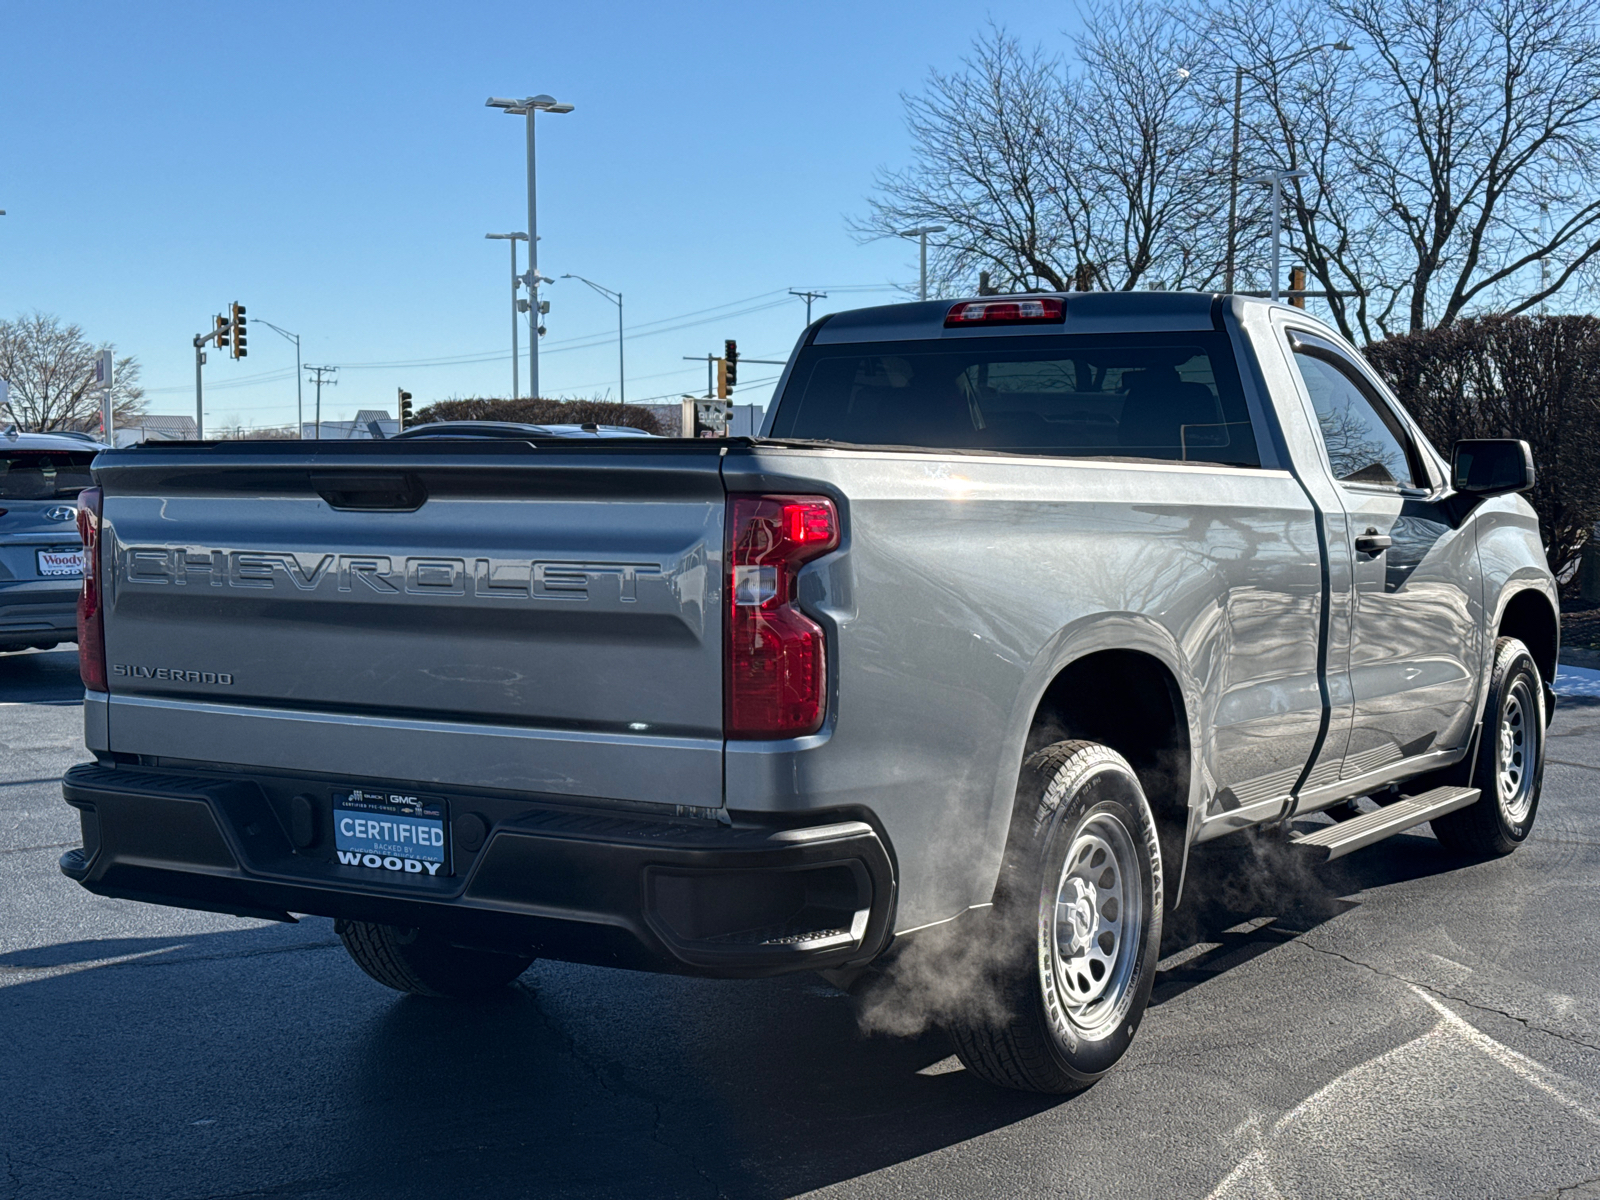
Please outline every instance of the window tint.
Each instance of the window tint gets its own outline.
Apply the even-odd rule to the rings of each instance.
[[[1231,349],[1225,334],[1189,333],[1107,337],[1035,336],[807,347],[803,350],[775,415],[770,436],[930,448],[983,449],[1026,454],[1139,458],[1259,466],[1260,460]]]
[[[89,467],[96,453],[24,451],[0,452],[0,499],[19,500],[71,499],[91,483]]]
[[[1336,478],[1342,481],[1413,487],[1413,477],[1401,427],[1387,407],[1373,402],[1345,372],[1323,357],[1297,348],[1294,356],[1315,408],[1321,433]]]

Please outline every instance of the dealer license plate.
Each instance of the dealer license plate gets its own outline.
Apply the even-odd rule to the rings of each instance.
[[[83,553],[81,549],[73,550],[40,550],[36,552],[38,574],[42,576],[81,576],[83,571]]]
[[[374,789],[339,790],[333,794],[333,809],[336,861],[342,866],[359,867],[405,879],[422,879],[449,875],[446,805],[441,798]]]

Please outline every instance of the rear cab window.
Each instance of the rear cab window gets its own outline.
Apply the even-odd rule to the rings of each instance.
[[[68,451],[13,449],[0,451],[0,500],[14,501],[75,499],[79,492],[91,485],[90,466],[97,451]]]
[[[1259,468],[1260,458],[1230,342],[1223,332],[1045,335],[812,345],[801,350],[767,436],[865,445],[984,451],[1032,455],[1171,461]]]

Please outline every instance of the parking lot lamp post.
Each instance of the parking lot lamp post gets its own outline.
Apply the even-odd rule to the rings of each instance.
[[[570,113],[576,106],[558,102],[546,93],[522,99],[491,98],[486,101],[486,106],[499,109],[509,114],[526,116],[526,149],[529,258],[529,269],[525,278],[528,287],[530,308],[529,369],[531,398],[539,399],[538,352],[538,337],[537,332],[539,317],[538,285],[542,278],[538,270],[538,242],[536,210],[535,116],[540,111],[556,114]]]
[[[513,400],[519,399],[518,302],[517,291],[521,283],[516,270],[516,245],[518,240],[527,241],[528,234],[519,232],[497,234],[485,234],[487,240],[507,240],[510,246],[511,260],[511,278],[512,352],[513,386],[511,396]]]
[[[619,397],[621,403],[626,403],[623,343],[623,293],[613,291],[582,276],[573,274],[564,274],[562,278],[575,279],[585,283],[597,292],[617,305],[618,313],[618,350],[619,372]]]
[[[905,238],[919,238],[920,249],[919,299],[924,301],[928,300],[927,279],[927,238],[929,234],[945,232],[948,227],[937,225],[928,225],[900,232],[897,236]]]
[[[257,317],[257,323],[263,325],[288,339],[293,341],[296,349],[297,411],[297,437],[303,439],[303,410],[301,356],[301,343],[299,334],[293,334],[269,322],[263,320]]]
[[[1291,55],[1281,63],[1271,60],[1251,66],[1236,65],[1233,110],[1228,224],[1227,229],[1224,293],[1233,293],[1235,285],[1238,192],[1239,188],[1242,126],[1242,101],[1244,81],[1247,75],[1256,80],[1256,72],[1264,68],[1272,68],[1274,72],[1288,70],[1305,59],[1324,50],[1348,52],[1355,48],[1349,43],[1342,40],[1304,48]]]

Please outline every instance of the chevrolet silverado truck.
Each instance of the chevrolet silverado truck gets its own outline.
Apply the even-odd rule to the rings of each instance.
[[[949,1029],[965,1065],[997,1084],[1052,1093],[1083,1088],[1112,1067],[1136,1035],[1192,847],[1258,825],[1322,860],[1428,822],[1445,848],[1474,856],[1506,854],[1529,836],[1538,803],[1559,636],[1557,595],[1526,491],[1535,471],[1523,441],[1463,441],[1442,457],[1352,346],[1301,310],[1233,296],[1074,293],[911,303],[838,313],[811,324],[788,362],[760,438],[569,440],[527,434],[310,443],[151,444],[101,453],[78,505],[87,558],[78,629],[89,750],[63,781],[84,842],[61,857],[62,872],[96,894],[260,918],[331,917],[358,966],[401,992],[464,997],[507,985],[539,957],[724,977],[815,970],[843,986],[923,938],[977,939],[1004,1002],[957,1009]]]

